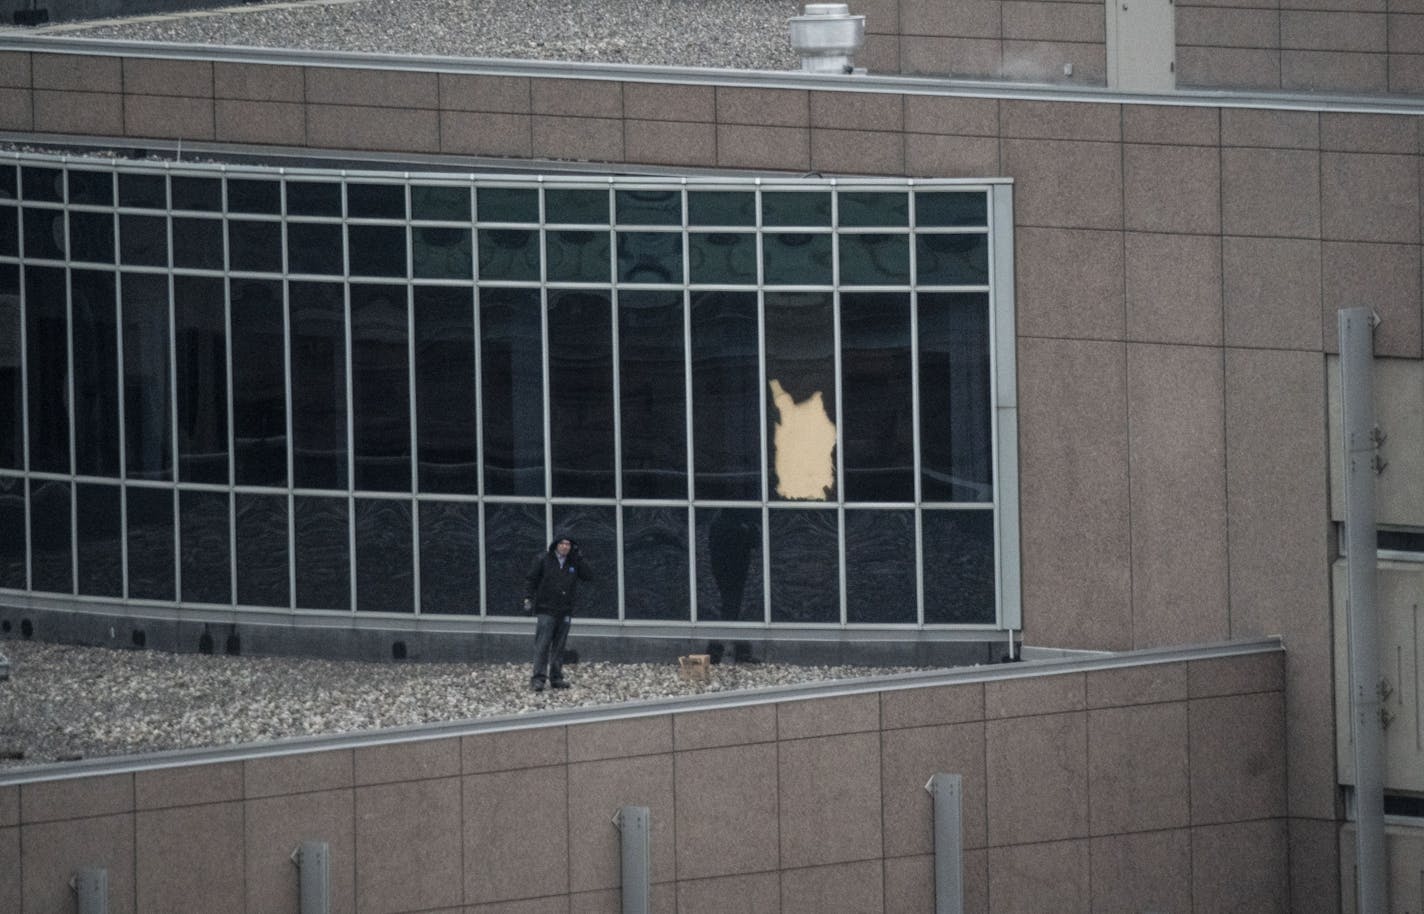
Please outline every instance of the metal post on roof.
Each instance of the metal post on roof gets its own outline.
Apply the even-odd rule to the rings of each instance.
[[[636,806],[623,806],[613,820],[621,834],[621,851],[622,855],[621,882],[622,914],[650,914],[650,811],[648,807]]]
[[[936,773],[925,786],[933,798],[934,869],[935,875],[935,914],[964,914],[962,824],[962,775],[956,774]]]
[[[74,872],[70,884],[77,897],[77,914],[108,914],[108,891],[107,870],[103,868],[82,868]]]
[[[304,840],[292,854],[292,859],[299,869],[299,914],[330,914],[330,851],[328,842]]]

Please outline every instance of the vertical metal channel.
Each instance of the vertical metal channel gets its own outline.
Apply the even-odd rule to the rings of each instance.
[[[1013,185],[1001,184],[989,188],[991,202],[989,236],[992,275],[990,289],[990,327],[994,419],[991,440],[993,450],[996,595],[999,625],[1010,632],[1022,628],[1019,541],[1018,409],[1017,404],[1013,237]],[[1009,638],[1009,654],[1015,656],[1013,634]]]
[[[934,870],[935,874],[935,914],[964,914],[962,823],[962,776],[957,774],[936,773],[926,786],[933,799]]]
[[[291,857],[299,870],[299,914],[331,914],[330,849],[327,842],[304,839]]]
[[[108,914],[108,887],[107,870],[103,868],[82,868],[74,872],[71,885],[76,895],[76,905],[78,914]]]
[[[621,834],[621,914],[650,914],[650,811],[648,807],[635,806],[622,806],[614,820]]]
[[[420,524],[420,471],[416,358],[417,354],[415,310],[414,251],[414,236],[417,230],[414,219],[411,182],[408,174],[403,176],[402,190],[405,208],[404,231],[406,246],[406,273],[404,279],[406,306],[408,409],[409,443],[410,450],[409,469],[410,504],[412,509],[411,523],[412,615],[419,617],[422,612],[421,597],[422,593],[420,551],[421,547]],[[352,574],[357,569],[353,563]]]

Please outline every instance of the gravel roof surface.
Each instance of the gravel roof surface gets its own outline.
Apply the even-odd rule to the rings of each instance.
[[[0,768],[185,748],[207,748],[304,735],[347,733],[394,726],[444,722],[553,709],[562,710],[660,697],[683,696],[910,671],[911,667],[805,666],[724,662],[712,667],[710,682],[682,681],[675,664],[582,663],[564,668],[573,687],[563,691],[531,692],[526,664],[373,663],[295,658],[239,657],[69,646],[20,641],[0,641],[0,652],[10,660],[10,680],[0,682]]]
[[[32,30],[36,34],[58,34],[71,37],[397,54],[643,64],[793,71],[801,64],[789,45],[787,19],[801,12],[800,4],[786,0],[338,0],[241,6],[168,15],[56,25]]]

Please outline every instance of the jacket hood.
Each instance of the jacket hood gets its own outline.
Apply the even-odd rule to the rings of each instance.
[[[550,543],[547,550],[550,554],[554,553],[558,543],[566,539],[569,541],[572,547],[578,547],[578,540],[570,534],[561,532],[556,534]]]

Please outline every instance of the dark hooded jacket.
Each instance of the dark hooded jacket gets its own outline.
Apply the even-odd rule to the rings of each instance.
[[[526,598],[532,600],[534,613],[561,616],[573,615],[578,584],[579,580],[592,580],[592,570],[581,554],[576,540],[565,535],[559,535],[551,542],[546,552],[535,559],[526,578]],[[556,550],[557,544],[564,539],[569,539],[571,544],[570,552],[561,569]]]

